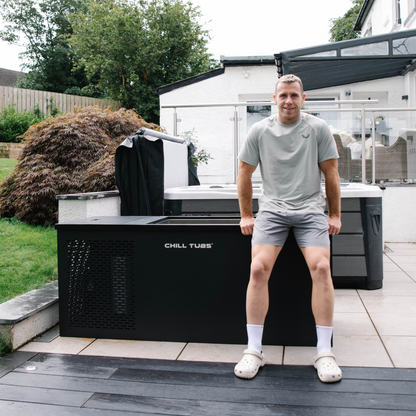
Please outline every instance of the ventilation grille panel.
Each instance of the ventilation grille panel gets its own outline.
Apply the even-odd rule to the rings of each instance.
[[[135,330],[135,291],[133,241],[68,240],[67,244],[68,256],[68,303],[67,307],[70,327],[127,330]]]

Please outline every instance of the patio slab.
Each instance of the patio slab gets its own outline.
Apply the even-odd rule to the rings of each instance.
[[[80,352],[80,355],[87,355],[115,357],[157,359],[176,360],[186,345],[186,343],[168,342],[140,341],[126,340],[97,339]]]
[[[91,344],[94,340],[93,338],[79,338],[59,337],[48,343],[36,342],[31,342],[24,346],[19,349],[19,351],[34,352],[56,353],[59,354],[80,354],[87,346]]]
[[[335,312],[334,315],[334,335],[348,335],[371,336],[377,336],[377,332],[368,314],[367,313]]]
[[[378,332],[382,336],[416,336],[416,313],[404,314],[400,312],[376,312],[371,314],[371,318]]]
[[[336,357],[338,365],[352,367],[388,367],[392,369],[393,365],[379,337],[377,336],[356,336],[334,335],[334,345],[332,350]],[[316,349],[312,347],[303,348],[301,347],[286,347],[284,355],[284,365],[313,365]]]
[[[246,345],[233,345],[205,344],[189,343],[180,356],[178,360],[187,361],[198,361],[202,362],[206,361],[217,362],[223,362],[236,363],[241,359],[243,351],[247,348]],[[272,364],[281,365],[283,360],[283,346],[263,346],[263,351],[266,357],[266,362]]]
[[[385,345],[394,364],[398,368],[416,368],[416,337],[396,336],[382,336],[382,339]]]

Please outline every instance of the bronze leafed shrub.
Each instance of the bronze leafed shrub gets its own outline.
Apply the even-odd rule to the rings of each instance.
[[[58,207],[56,195],[75,193],[94,192],[116,189],[114,161],[115,150],[124,139],[143,127],[160,130],[159,126],[146,122],[132,110],[121,109],[115,112],[94,106],[81,108],[73,112],[60,115],[31,126],[24,135],[25,145],[20,161],[10,175],[0,183],[0,215],[7,217],[16,216],[24,222],[39,225],[49,225],[58,222]]]

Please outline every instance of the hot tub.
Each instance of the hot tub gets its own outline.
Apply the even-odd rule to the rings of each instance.
[[[190,203],[187,215],[152,217],[90,217],[57,224],[60,312],[61,336],[136,339],[161,341],[245,344],[245,296],[250,270],[250,237],[242,235],[239,226],[236,186],[212,186],[167,189],[165,196],[167,202],[171,196],[180,202],[198,201],[197,207],[204,207],[209,215],[203,215]],[[342,234],[332,237],[331,266],[335,287],[374,289],[382,287],[383,265],[382,261],[381,192],[378,188],[358,184],[342,185]],[[274,268],[269,286],[270,306],[263,340],[265,345],[315,346],[316,342],[315,324],[310,304],[312,285],[309,270],[291,232]],[[212,210],[218,209],[216,201],[227,201],[237,207],[229,210],[232,215],[216,215]],[[254,187],[254,194],[257,199],[262,188]]]
[[[201,214],[208,215],[214,213],[217,215],[223,213],[227,215],[231,213],[239,214],[237,187],[236,185],[202,185],[200,186],[191,186],[167,188],[164,193],[165,205],[165,215],[172,215]],[[382,197],[382,192],[378,186],[373,186],[356,183],[341,183],[341,199],[360,198],[373,198]],[[262,193],[262,189],[261,185],[253,185],[253,212],[258,212],[258,199]]]
[[[247,341],[245,304],[246,292],[250,271],[251,238],[240,233],[238,217],[193,216],[181,217],[140,217],[119,216],[115,217],[91,217],[56,225],[58,237],[58,256],[60,336],[182,342],[237,344],[245,345]],[[270,306],[263,340],[265,345],[315,346],[317,342],[314,317],[311,308],[312,285],[309,270],[291,232],[287,242],[277,261],[270,282]]]
[[[341,183],[341,192],[342,228],[340,234],[332,237],[331,252],[331,265],[334,284],[336,288],[378,289],[382,287],[383,271],[382,204],[382,190],[377,186],[354,183]],[[202,216],[239,216],[238,198],[236,185],[205,185],[199,186],[169,188],[165,190],[165,215]],[[262,191],[261,185],[253,185],[253,212],[258,212],[258,200]]]

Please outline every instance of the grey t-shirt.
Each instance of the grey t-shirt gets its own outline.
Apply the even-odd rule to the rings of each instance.
[[[334,139],[327,123],[321,119],[301,112],[301,118],[297,123],[290,125],[283,125],[278,120],[278,115],[274,115],[254,124],[249,131],[238,157],[242,161],[253,166],[260,165],[260,169],[263,183],[263,192],[259,200],[259,209],[264,211],[299,212],[324,212],[326,203],[321,184],[321,173],[318,163],[339,157]]]

